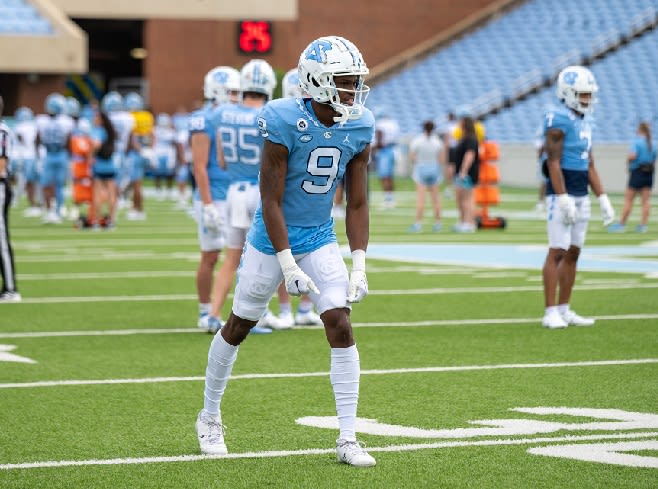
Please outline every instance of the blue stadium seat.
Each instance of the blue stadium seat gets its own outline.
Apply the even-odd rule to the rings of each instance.
[[[585,57],[592,57],[620,43],[623,36],[656,19],[656,0],[530,0],[519,7],[388,79],[373,86],[367,105],[386,105],[394,111],[405,134],[415,133],[424,119],[441,120],[446,112],[461,106],[472,106],[474,102],[486,100],[486,94],[500,92],[503,98],[542,86],[544,80],[553,78],[561,67],[582,62]],[[652,31],[591,65],[600,85],[597,131],[608,140],[625,140],[639,117],[653,117],[658,110],[656,99],[658,95],[658,33]],[[486,124],[490,136],[501,141],[531,141],[545,105],[554,101],[554,88],[550,87],[487,119]],[[629,128],[620,128],[619,124],[630,124]]]
[[[0,35],[50,35],[54,33],[53,27],[47,19],[43,17],[33,5],[24,0],[0,0],[0,31]]]

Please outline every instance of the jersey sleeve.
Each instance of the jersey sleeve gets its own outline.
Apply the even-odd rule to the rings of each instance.
[[[197,111],[190,115],[188,122],[188,128],[190,135],[198,133],[205,133],[211,137],[209,120],[205,111]]]
[[[292,146],[292,140],[294,135],[292,131],[287,131],[288,124],[283,116],[268,103],[261,112],[258,118],[258,128],[262,137],[274,143],[285,146],[290,149]]]
[[[546,111],[544,117],[543,128],[544,128],[543,132],[544,136],[548,131],[552,129],[556,129],[560,130],[564,134],[566,134],[569,126],[570,122],[567,116],[561,112],[554,110],[550,109]]]

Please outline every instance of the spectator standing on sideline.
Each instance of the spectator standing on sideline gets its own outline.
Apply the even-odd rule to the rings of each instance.
[[[368,70],[357,47],[343,37],[329,36],[314,40],[300,55],[299,76],[303,89],[313,98],[305,99],[285,98],[269,102],[262,111],[258,123],[261,135],[265,138],[260,176],[261,207],[257,210],[243,252],[231,315],[210,346],[204,395],[204,406],[197,417],[196,428],[201,451],[208,454],[227,454],[220,406],[240,345],[265,311],[270,298],[283,278],[289,293],[297,295],[309,292],[320,313],[331,350],[330,380],[334,391],[339,429],[336,451],[338,461],[355,466],[373,466],[376,462],[356,440],[355,424],[359,392],[360,362],[349,317],[351,304],[363,300],[368,291],[365,269],[365,252],[368,243],[369,217],[367,194],[367,171],[374,124],[372,113],[363,106],[369,89],[363,82]],[[349,275],[339,250],[331,213],[335,183],[344,173],[346,177],[346,232],[352,255],[352,271]]]
[[[441,211],[439,185],[443,179],[441,166],[446,157],[445,147],[441,139],[434,132],[434,122],[427,120],[423,125],[423,132],[412,139],[409,146],[409,156],[413,168],[412,177],[416,185],[416,219],[408,231],[416,233],[422,231],[422,224],[426,189],[429,193],[434,213],[434,223],[432,229],[435,233],[441,230]]]
[[[467,116],[461,119],[460,126],[460,138],[455,151],[455,174],[454,181],[456,202],[460,221],[454,225],[452,231],[466,233],[475,232],[475,207],[473,190],[478,181],[479,173],[479,144],[474,121],[471,117]]]
[[[2,290],[0,292],[0,302],[21,302],[21,296],[17,289],[14,264],[13,250],[10,242],[9,225],[8,219],[12,196],[12,189],[9,181],[10,177],[9,172],[9,157],[13,140],[12,132],[2,119],[2,115],[4,106],[2,96],[0,96],[0,270],[3,282]]]
[[[655,143],[652,138],[649,122],[642,122],[638,125],[637,133],[630,146],[627,160],[629,175],[628,183],[625,193],[622,214],[619,222],[612,224],[609,228],[609,232],[624,232],[626,223],[631,211],[635,197],[639,194],[641,201],[641,217],[640,224],[636,226],[635,231],[639,233],[646,233],[648,229],[648,223],[650,211],[650,200],[652,188],[654,183],[655,165],[657,152]]]
[[[560,72],[557,82],[557,96],[563,105],[547,110],[544,116],[547,186],[547,228],[549,247],[543,269],[543,282],[545,301],[545,312],[542,322],[543,326],[552,329],[564,328],[570,325],[581,326],[592,326],[595,319],[583,317],[571,310],[569,304],[575,280],[578,260],[584,241],[591,214],[591,206],[588,193],[590,185],[599,200],[604,225],[608,225],[614,220],[614,211],[600,181],[592,154],[592,129],[590,115],[596,102],[597,85],[594,75],[587,68],[580,66],[568,66]],[[559,294],[556,298],[556,290],[559,286]]]

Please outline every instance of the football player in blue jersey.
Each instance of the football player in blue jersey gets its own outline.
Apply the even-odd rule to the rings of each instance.
[[[598,88],[594,75],[588,69],[581,66],[568,66],[561,71],[557,80],[557,95],[563,106],[548,109],[544,115],[544,128],[546,161],[543,165],[548,178],[546,193],[547,225],[549,248],[543,269],[543,281],[545,301],[545,314],[542,321],[543,326],[551,329],[564,328],[570,325],[581,326],[592,326],[595,319],[582,317],[569,308],[569,304],[576,276],[577,262],[584,242],[591,214],[589,186],[598,197],[604,225],[608,225],[614,220],[614,211],[601,183],[592,154],[592,133],[591,118]],[[557,287],[560,293],[556,298]]]
[[[369,89],[363,79],[369,72],[360,52],[349,40],[330,35],[313,41],[301,54],[298,66],[300,81],[309,98],[282,98],[267,103],[258,120],[260,132],[265,139],[260,175],[261,206],[256,212],[244,249],[231,313],[225,325],[214,338],[209,351],[203,407],[198,416],[196,426],[201,452],[209,454],[226,454],[220,404],[237,355],[239,346],[267,308],[268,301],[283,279],[289,293],[298,296],[308,292],[321,314],[331,351],[330,380],[334,390],[339,430],[336,451],[338,461],[355,466],[374,466],[375,461],[356,440],[355,426],[359,391],[360,363],[350,321],[351,304],[362,300],[369,293],[365,271],[365,258],[369,232],[369,220],[367,196],[367,168],[374,129],[374,117],[363,105]],[[349,275],[341,255],[330,214],[336,182],[344,173],[347,193],[346,232],[352,255],[352,270]]]
[[[57,224],[61,223],[61,210],[63,206],[63,188],[66,183],[70,158],[69,151],[69,140],[73,127],[73,120],[66,113],[67,104],[66,99],[61,93],[51,93],[46,97],[45,106],[46,114],[39,115],[36,120],[37,126],[37,137],[36,146],[43,145],[46,153],[44,158],[40,184],[42,188],[43,199],[47,212],[43,219],[44,223]]]
[[[215,116],[218,122],[220,166],[227,170],[230,181],[226,201],[226,245],[224,261],[215,278],[212,295],[212,305],[208,322],[210,332],[215,332],[222,327],[220,314],[233,282],[239,264],[247,233],[260,200],[258,181],[263,143],[258,127],[258,116],[265,103],[270,100],[277,83],[275,74],[271,66],[263,59],[254,59],[245,64],[240,71],[240,88],[242,100],[239,104],[225,104],[217,108]],[[271,333],[271,329],[256,325],[251,333]]]
[[[218,260],[220,251],[225,245],[226,200],[229,181],[228,172],[220,167],[218,159],[218,133],[219,113],[215,110],[224,103],[236,103],[239,90],[239,72],[231,67],[221,66],[211,69],[204,79],[203,91],[207,103],[199,110],[191,114],[188,120],[193,166],[196,188],[193,199],[201,252],[201,258],[197,269],[196,284],[199,306],[199,315],[197,326],[210,332],[216,331],[221,325],[208,323],[214,318],[210,315],[211,303],[211,294],[214,268]]]

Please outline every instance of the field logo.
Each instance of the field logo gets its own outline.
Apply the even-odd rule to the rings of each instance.
[[[407,426],[383,424],[373,419],[357,418],[356,431],[370,435],[432,439],[459,439],[491,436],[500,437],[542,435],[562,431],[580,431],[589,432],[596,431],[615,432],[644,429],[658,429],[658,414],[631,412],[615,409],[575,408],[561,407],[538,407],[536,408],[514,408],[510,411],[542,416],[557,415],[584,418],[592,418],[597,421],[587,422],[546,421],[534,419],[497,419],[468,421],[473,425],[481,425],[476,427],[449,429],[430,429]],[[606,438],[619,440],[612,443],[596,443],[540,446],[528,449],[530,454],[567,458],[585,461],[629,466],[658,468],[658,457],[637,455],[642,450],[658,451],[658,432],[646,433],[631,432],[623,434],[618,433],[611,435],[594,435],[588,439]],[[336,430],[338,426],[337,417],[310,417],[298,418],[296,422],[301,425]],[[509,440],[490,440],[490,445],[509,444]],[[639,441],[624,441],[624,438],[653,438]],[[544,437],[537,439],[537,443],[545,444],[551,440]]]

